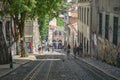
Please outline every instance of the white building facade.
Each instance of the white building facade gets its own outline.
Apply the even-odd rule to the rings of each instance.
[[[115,53],[115,51],[114,47],[116,47],[120,41],[120,0],[78,0],[78,31],[78,35],[79,43],[82,43],[84,48],[85,54],[86,55],[88,55],[98,57],[98,55],[102,55],[106,52],[101,52],[99,51],[104,51],[104,47],[107,43],[107,46],[109,46],[108,51],[109,49],[113,50],[113,53]]]
[[[26,51],[28,53],[32,53],[37,51],[38,49],[38,45],[41,45],[40,39],[39,26],[37,18],[34,20],[27,20],[25,23],[25,33],[24,38],[25,36]]]

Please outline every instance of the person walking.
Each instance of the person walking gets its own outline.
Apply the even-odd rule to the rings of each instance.
[[[31,41],[29,45],[30,53],[33,53],[33,47]]]
[[[42,54],[44,54],[44,46],[42,46]]]
[[[68,43],[67,50],[67,54],[68,60],[70,55],[70,50],[71,48],[69,44]]]
[[[64,52],[64,45],[62,45],[61,52],[61,53]]]
[[[77,47],[76,51],[77,49],[76,53],[79,57],[80,53],[79,46],[77,46]]]
[[[38,47],[38,52],[40,55],[41,48],[39,44]]]
[[[76,43],[73,48],[74,58],[76,58],[77,48]]]
[[[80,52],[80,56],[84,55],[83,54],[83,47],[82,43],[80,43],[79,48]]]

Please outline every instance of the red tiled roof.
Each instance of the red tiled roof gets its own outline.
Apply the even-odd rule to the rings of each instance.
[[[77,13],[76,12],[72,12],[74,13],[71,13],[71,17],[78,17]]]

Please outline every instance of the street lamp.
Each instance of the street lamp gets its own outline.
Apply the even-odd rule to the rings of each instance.
[[[90,0],[90,55],[92,58],[92,0]]]
[[[19,1],[19,3],[18,8],[19,6],[18,13],[18,20],[20,20],[21,16],[20,10],[21,4],[20,0]]]
[[[5,18],[6,22],[6,26],[7,32],[5,33],[9,35],[5,37],[7,37],[8,44],[8,48],[9,60],[9,67],[12,68],[13,68],[12,53],[11,52],[11,45],[13,44],[11,40],[11,30],[12,24],[11,26],[12,22],[9,21],[13,21],[12,20],[10,16],[11,15],[6,15]]]
[[[9,54],[10,66],[9,64],[10,68],[13,68],[13,63],[11,50],[11,44],[12,46],[11,39],[11,25],[9,25],[9,46],[8,51],[9,49]]]

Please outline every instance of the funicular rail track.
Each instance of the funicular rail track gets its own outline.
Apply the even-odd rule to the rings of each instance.
[[[53,61],[49,61],[45,60],[46,61],[43,61],[36,66],[23,80],[48,80],[49,72],[50,74],[51,66]],[[53,56],[50,57],[53,58]],[[48,58],[47,56],[46,60]]]

